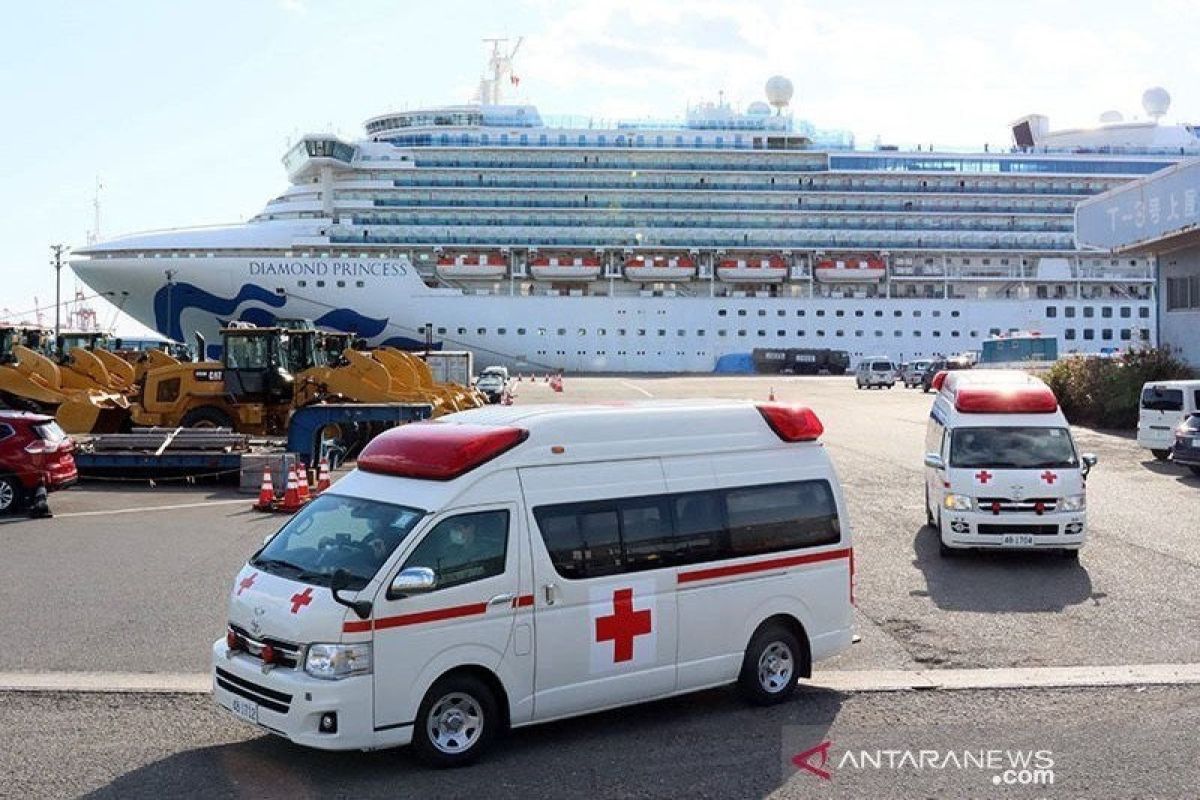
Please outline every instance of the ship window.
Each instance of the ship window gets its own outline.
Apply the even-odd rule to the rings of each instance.
[[[778,337],[786,337],[786,331],[782,329],[778,329],[776,333],[777,338]]]
[[[487,333],[487,329],[485,328],[478,328],[477,331],[477,335],[482,336],[486,335]]]
[[[561,328],[557,329],[557,335],[560,336],[564,336],[566,333],[566,329],[564,328]]]
[[[745,309],[738,309],[738,316],[746,316],[746,312],[747,313]]]
[[[467,333],[467,329],[464,327],[459,327],[457,330],[458,335],[464,335]]]
[[[1086,340],[1094,340],[1094,330],[1090,328],[1084,328],[1083,331],[1083,338]]]
[[[898,338],[902,336],[902,332],[899,330],[895,330],[894,333],[894,338]]]
[[[579,328],[577,331],[577,335],[582,337],[587,335],[587,332],[585,328]]]
[[[914,330],[913,332],[913,336],[917,338],[920,338],[922,334],[920,330]]]
[[[786,310],[782,309],[778,309],[777,312],[777,316],[782,317],[786,316]]]
[[[816,316],[820,317],[824,317],[825,315],[825,310],[823,309],[818,309],[816,313]]]
[[[447,329],[443,327],[438,327],[437,331],[439,335],[444,335],[447,333]]]
[[[718,330],[718,336],[720,337],[724,337],[727,335],[727,331],[725,329],[722,329]]]
[[[321,288],[325,287],[325,281],[320,280],[316,282],[316,287]]]
[[[758,312],[758,316],[766,316],[766,310],[764,309],[759,309]]]
[[[797,330],[796,332],[796,336],[799,337],[804,337],[805,335],[805,331],[803,330]]]
[[[952,311],[950,315],[952,318],[957,318],[960,316],[960,312],[956,310]]]
[[[882,310],[875,310],[874,315],[876,317],[881,317],[884,315],[883,314]]]
[[[823,337],[825,336],[825,332],[824,330],[818,329],[815,334],[815,335],[819,337]]]
[[[902,315],[902,311],[900,310],[895,310],[894,313],[894,317],[901,317]]]
[[[1064,308],[1064,313],[1067,318],[1074,318],[1076,315],[1076,310],[1074,306],[1069,306]]]
[[[337,287],[340,288],[345,288],[346,284],[345,285],[345,281],[341,280],[337,281]]]
[[[1101,330],[1102,339],[1108,341],[1113,340],[1113,329],[1106,328]]]
[[[1120,308],[1120,318],[1130,318],[1132,310],[1131,307],[1124,306]]]
[[[922,316],[922,312],[919,310],[914,310],[913,312],[913,316],[914,318],[918,318]]]
[[[702,337],[706,335],[706,333],[704,329],[699,329],[695,332],[698,337]]]
[[[1130,329],[1121,329],[1120,334],[1121,340],[1125,341],[1129,341],[1132,337],[1132,333]]]
[[[858,337],[862,337],[865,333],[861,330],[856,330],[855,332],[855,336]]]
[[[498,328],[497,330],[497,334],[500,335],[506,335],[507,333],[507,329],[505,328]]]
[[[1150,311],[1149,307],[1140,307],[1139,310],[1139,317],[1145,319],[1150,317]]]
[[[637,329],[637,335],[640,337],[644,337],[646,334],[646,329]]]
[[[952,330],[950,334],[952,338],[958,338],[960,335],[960,331],[956,330]]]
[[[737,333],[739,337],[745,337],[746,335],[746,330],[742,329],[737,331]]]
[[[364,288],[365,286],[365,282],[361,280],[357,280],[359,281],[356,281],[356,288]]]
[[[858,317],[862,317],[865,315],[864,314],[863,310],[856,310],[855,312],[855,316]]]
[[[942,337],[941,336],[941,331],[939,330],[934,330],[932,333],[933,337],[938,338]]]
[[[537,330],[538,335],[543,337],[547,335],[547,329],[543,327],[539,327]]]
[[[718,312],[718,316],[722,317],[727,316],[727,310],[725,309],[719,309]]]
[[[617,335],[619,336],[623,336],[627,335],[627,330],[622,328],[617,330]]]
[[[605,328],[601,328],[597,329],[597,335],[604,336],[607,332]]]
[[[1112,318],[1113,314],[1113,308],[1110,306],[1106,306],[1101,309],[1103,319],[1104,318]]]
[[[1083,307],[1083,318],[1093,318],[1095,314],[1095,310],[1094,307],[1088,306]]]
[[[835,315],[840,318],[844,316],[844,310],[839,309],[835,311]]]
[[[932,316],[936,318],[941,316],[941,312],[939,310],[935,310],[933,311],[932,312]]]
[[[796,313],[797,318],[798,317],[804,317],[806,312],[802,309],[798,309]]]
[[[1047,318],[1055,318],[1057,315],[1057,308],[1053,306],[1048,306],[1045,313]]]
[[[298,280],[297,285],[302,288],[303,288],[307,286],[307,281],[303,280]]]
[[[676,335],[681,337],[686,335],[686,330],[684,329],[677,329],[677,331]]]
[[[762,329],[757,330],[757,335],[760,337],[765,337],[766,335],[766,331]]]
[[[666,333],[666,329],[658,329],[656,334],[660,337],[665,337]]]

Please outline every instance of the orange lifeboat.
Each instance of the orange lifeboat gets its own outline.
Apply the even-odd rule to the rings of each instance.
[[[632,281],[671,281],[688,280],[696,274],[696,262],[688,256],[647,256],[639,255],[625,260],[625,276]]]
[[[788,273],[788,265],[782,255],[773,254],[768,256],[727,259],[720,261],[717,267],[717,276],[724,281],[736,283],[771,283],[786,280]]]
[[[592,256],[560,256],[538,256],[529,261],[529,268],[532,275],[536,280],[559,281],[590,281],[599,277],[602,269],[600,258]]]
[[[508,268],[507,258],[499,252],[447,254],[440,256],[437,265],[437,271],[440,276],[447,279],[455,279],[494,280],[504,277]]]
[[[845,282],[878,282],[886,276],[886,263],[880,256],[849,256],[841,258],[828,258],[818,261],[814,268],[814,278],[819,281],[832,283]]]

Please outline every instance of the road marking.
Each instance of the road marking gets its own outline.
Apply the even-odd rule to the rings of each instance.
[[[218,500],[157,506],[148,506],[109,510],[78,512],[56,513],[53,518],[58,519],[97,516],[104,516],[116,514],[129,514],[156,511],[174,510],[236,504],[248,504],[252,502],[252,498],[242,499]],[[28,519],[21,517],[0,520],[0,524],[8,524],[27,521]]]
[[[630,382],[622,380],[620,384],[628,388],[638,392],[647,397],[653,398],[654,396],[652,393]]]
[[[973,669],[895,670],[836,670],[818,671],[803,686],[847,693],[922,690],[954,691],[963,690],[1084,688],[1160,685],[1200,685],[1200,664],[1151,664],[1147,665]],[[0,672],[0,692],[156,693],[185,694],[206,694],[212,689],[209,673],[144,673],[49,671],[45,672]]]

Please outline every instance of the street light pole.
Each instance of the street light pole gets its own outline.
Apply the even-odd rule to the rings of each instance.
[[[52,263],[55,269],[56,275],[55,310],[55,341],[57,345],[61,333],[61,271],[63,264],[63,258],[68,250],[68,246],[61,244],[53,244],[51,248],[53,259]]]

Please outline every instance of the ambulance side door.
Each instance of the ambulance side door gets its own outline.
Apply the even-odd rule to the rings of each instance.
[[[425,692],[440,675],[462,664],[479,665],[498,673],[513,669],[511,638],[519,599],[522,539],[516,504],[495,502],[456,508],[439,514],[392,571],[374,606],[375,725],[378,730],[412,723]],[[399,572],[416,566],[433,569],[437,582],[432,590],[396,595],[387,588]]]
[[[677,618],[675,569],[655,567],[657,530],[665,547],[669,543],[671,526],[662,469],[658,458],[519,470],[527,509],[534,592],[535,659],[534,719],[543,720],[669,694],[676,689]]]
[[[948,437],[940,414],[936,408],[931,413],[927,429],[925,443],[925,454],[933,454],[941,456],[948,466],[949,453],[945,445]],[[942,503],[945,491],[945,482],[946,470],[938,470],[925,465],[924,470],[926,485],[926,494],[928,509],[935,521],[938,519],[939,509]]]

